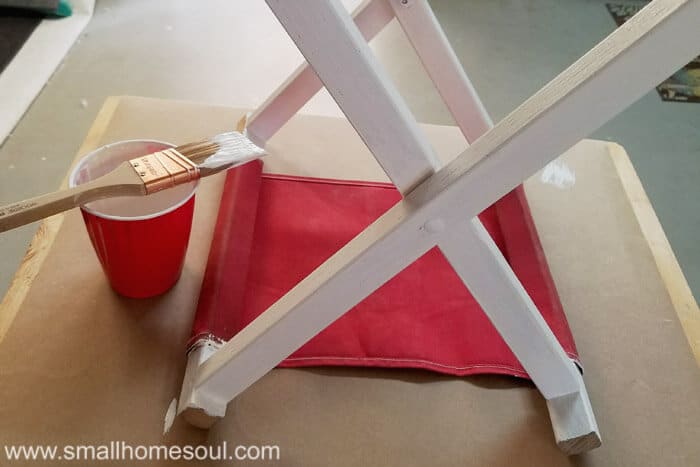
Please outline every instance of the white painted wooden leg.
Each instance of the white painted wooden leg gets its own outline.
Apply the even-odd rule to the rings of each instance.
[[[190,424],[202,428],[208,428],[214,424],[216,420],[224,416],[226,411],[226,403],[222,404],[211,400],[206,400],[206,395],[199,392],[194,391],[194,386],[201,369],[202,364],[221,347],[221,343],[211,339],[205,341],[199,342],[192,348],[188,350],[186,368],[178,404],[178,413],[183,413],[185,418]]]
[[[493,124],[475,89],[458,60],[426,0],[388,0],[395,12],[396,16],[430,77],[464,135],[470,143],[492,128]],[[529,336],[531,340],[543,339],[551,343],[556,357],[555,368],[564,366],[565,379],[574,380],[575,391],[570,394],[547,399],[556,442],[566,454],[575,454],[601,446],[601,440],[582,377],[577,371],[570,372],[574,364],[558,348],[560,343],[550,341],[553,337],[545,323],[536,323],[534,328],[544,330],[544,336]],[[462,229],[471,229],[463,238],[455,231],[456,248],[463,248],[462,257],[471,257],[481,249],[485,256],[482,260],[487,264],[467,263],[462,267],[470,267],[473,275],[479,275],[484,271],[491,270],[509,282],[501,289],[515,291],[522,289],[518,280],[503,260],[490,238],[480,238],[485,233],[477,218],[472,225],[464,225]],[[521,309],[510,310],[515,313],[523,313],[524,317],[533,312],[539,316],[529,297],[521,297]],[[502,299],[497,284],[491,289],[487,288],[486,293],[497,294],[488,301],[492,303]],[[530,347],[524,345],[524,352],[533,352]],[[534,354],[535,362],[540,358]]]
[[[413,115],[371,50],[347,12],[338,0],[306,0],[302,2],[292,2],[284,0],[266,0],[268,5],[322,81],[327,89],[399,191],[406,193],[437,170],[440,164],[427,140],[423,135]]]
[[[438,242],[438,246],[528,373],[544,397],[549,399],[573,393],[578,389],[577,377],[578,371],[561,346],[490,236],[477,217],[450,225]]]
[[[413,209],[404,203],[399,203],[320,266],[199,366],[192,384],[182,390],[180,412],[190,405],[216,416],[222,414],[221,410],[227,403],[298,348],[423,254],[435,244],[430,234],[421,229],[420,216],[411,216]]]
[[[266,100],[250,117],[247,131],[249,137],[262,146],[323,87],[321,81],[308,63],[304,63],[276,90]],[[394,18],[393,12],[385,0],[367,0],[356,8],[352,15],[355,23],[365,40],[369,41],[388,23]]]
[[[449,43],[427,0],[387,0],[393,9],[395,14],[407,37],[447,107],[469,143],[473,142],[493,126],[492,122],[475,89]]]
[[[564,447],[571,450],[596,447],[601,444],[597,426],[580,373],[574,363],[567,355],[488,233],[477,217],[450,225],[437,244],[505,341],[521,363],[547,401],[557,441]]]

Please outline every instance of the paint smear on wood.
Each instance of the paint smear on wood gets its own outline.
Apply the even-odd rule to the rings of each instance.
[[[555,159],[544,167],[540,176],[541,183],[553,185],[561,189],[567,189],[574,186],[576,179],[574,171],[565,163],[559,159]]]

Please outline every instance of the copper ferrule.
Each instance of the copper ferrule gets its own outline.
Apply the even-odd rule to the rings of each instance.
[[[169,188],[196,180],[200,178],[200,173],[197,165],[174,149],[167,149],[130,160],[129,163],[143,181],[147,195]]]

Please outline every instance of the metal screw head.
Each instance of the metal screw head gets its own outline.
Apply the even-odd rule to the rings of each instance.
[[[146,175],[146,172],[142,172],[144,171],[140,172],[139,171],[139,175],[143,177],[144,176]]]
[[[401,2],[403,5],[407,5],[408,4],[408,0],[401,0]]]
[[[133,167],[137,167],[139,166],[138,162],[134,162],[133,165]]]

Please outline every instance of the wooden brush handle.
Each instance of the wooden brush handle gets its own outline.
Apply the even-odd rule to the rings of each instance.
[[[144,195],[146,194],[144,182],[127,161],[113,171],[92,181],[75,187],[39,196],[5,206],[0,207],[0,233],[56,214],[89,202],[110,197]]]

